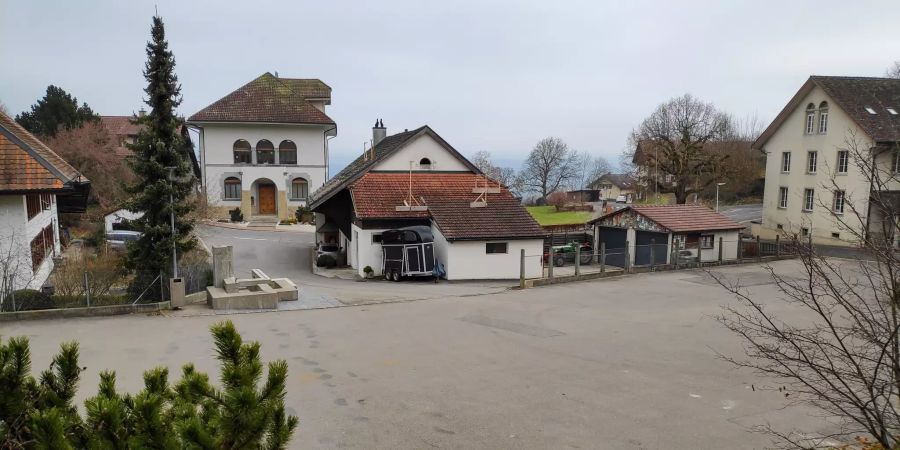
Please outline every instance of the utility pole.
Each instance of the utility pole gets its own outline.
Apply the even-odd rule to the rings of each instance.
[[[719,212],[719,188],[727,183],[724,182],[720,182],[716,184],[716,212]]]
[[[174,173],[176,167],[170,166],[166,167],[169,171],[170,199],[170,217],[171,225],[172,247],[173,278],[178,278],[177,257],[177,244],[175,224],[174,209],[173,181],[175,176]]]

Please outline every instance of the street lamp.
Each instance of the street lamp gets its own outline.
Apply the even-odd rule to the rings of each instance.
[[[724,182],[720,182],[716,184],[716,212],[719,212],[719,188],[727,183]]]
[[[177,244],[174,211],[174,197],[173,193],[174,189],[172,184],[175,178],[174,172],[176,168],[175,166],[170,166],[165,168],[169,170],[169,176],[168,176],[170,191],[170,216],[171,224],[172,248],[173,278],[178,278],[177,257]]]

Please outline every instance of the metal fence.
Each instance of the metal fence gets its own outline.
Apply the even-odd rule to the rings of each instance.
[[[104,306],[144,304],[165,301],[167,293],[166,280],[158,273],[154,274],[146,271],[139,271],[126,277],[115,277],[105,273],[69,270],[62,276],[54,276],[54,288],[41,290],[23,289],[10,291],[0,296],[0,312],[15,312],[67,308],[80,308]]]

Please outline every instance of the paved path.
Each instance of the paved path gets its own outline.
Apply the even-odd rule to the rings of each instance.
[[[229,316],[246,339],[260,341],[264,360],[285,359],[289,365],[286,406],[301,419],[291,449],[419,449],[444,448],[525,449],[754,449],[768,447],[770,440],[748,428],[768,422],[784,429],[796,427],[823,433],[823,423],[807,410],[786,406],[784,394],[770,389],[779,385],[735,368],[718,358],[717,353],[742,356],[741,342],[712,319],[731,298],[701,271],[646,274],[473,297],[458,295],[427,301],[305,311],[275,312]],[[217,381],[217,371],[208,327],[221,317],[130,316],[3,323],[2,335],[30,337],[35,372],[45,369],[62,341],[78,339],[84,371],[78,399],[95,394],[100,370],[116,369],[119,388],[132,393],[141,387],[141,372],[156,365],[167,366],[176,382],[182,365],[191,361]],[[797,318],[797,309],[784,307],[764,270],[749,266],[723,268],[730,278],[746,281],[752,294],[771,299],[769,308],[788,319]],[[256,242],[263,254],[276,246],[302,246],[294,235]],[[773,265],[782,274],[800,273],[796,261],[780,261]],[[405,285],[384,283],[406,296]],[[278,274],[310,279],[297,270]],[[376,283],[355,283],[366,289],[383,286]],[[286,261],[259,259],[260,264]]]
[[[450,296],[467,296],[501,292],[516,283],[509,281],[460,282],[443,281],[436,283],[429,279],[412,279],[397,283],[380,280],[356,281],[326,278],[312,274],[310,252],[314,245],[314,234],[307,232],[285,232],[240,230],[210,226],[199,226],[198,233],[207,246],[233,245],[235,275],[246,276],[251,269],[259,268],[271,277],[288,277],[300,287],[300,300],[296,302],[281,302],[279,309],[307,309],[386,302],[442,298]]]

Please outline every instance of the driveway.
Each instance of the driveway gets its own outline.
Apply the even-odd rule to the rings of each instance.
[[[473,448],[502,449],[753,449],[766,447],[771,441],[748,428],[768,422],[782,429],[797,427],[821,433],[826,425],[807,409],[789,405],[775,381],[762,379],[722,361],[717,354],[742,356],[741,342],[713,319],[723,305],[734,301],[702,271],[685,271],[647,274],[471,297],[453,296],[427,301],[302,311],[229,315],[246,339],[260,341],[264,360],[284,359],[290,364],[286,403],[290,412],[301,419],[291,449],[374,449]],[[3,337],[23,335],[31,338],[35,372],[46,368],[61,341],[79,340],[84,371],[78,398],[95,394],[100,370],[116,368],[120,388],[133,393],[141,387],[141,371],[159,365],[168,367],[176,379],[182,365],[190,361],[217,379],[208,327],[221,317],[130,316],[4,323]],[[744,280],[753,295],[771,299],[769,309],[788,319],[798,318],[798,311],[783,306],[764,269],[753,266],[730,266],[721,270],[731,278]],[[779,261],[772,266],[783,275],[802,273],[796,261]],[[269,247],[282,238],[292,243],[296,237],[278,237],[276,241],[258,241]]]
[[[412,279],[397,283],[382,280],[356,281],[320,277],[312,273],[310,253],[314,245],[314,232],[287,232],[243,230],[201,225],[196,231],[207,246],[233,245],[234,273],[240,277],[248,276],[251,269],[259,268],[271,277],[288,277],[300,287],[300,302],[282,302],[278,307],[288,309],[306,309],[385,302],[442,298],[453,296],[470,296],[501,292],[516,283],[512,281],[441,282],[435,283],[429,279]]]

